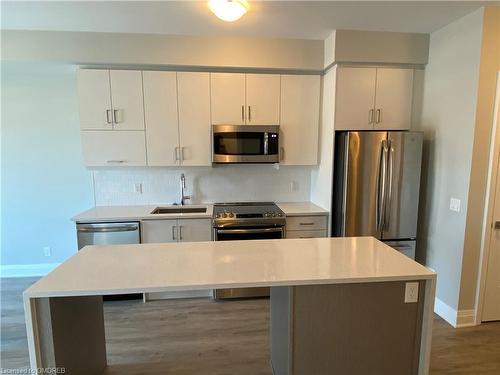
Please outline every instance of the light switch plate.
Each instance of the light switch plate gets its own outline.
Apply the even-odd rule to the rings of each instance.
[[[134,192],[140,194],[142,194],[143,190],[142,187],[142,183],[134,183]]]
[[[456,212],[460,212],[460,209],[461,203],[460,199],[454,198],[450,198],[450,210]]]
[[[418,295],[419,283],[417,282],[406,282],[405,287],[405,297],[404,302],[407,303],[416,303],[418,300]]]

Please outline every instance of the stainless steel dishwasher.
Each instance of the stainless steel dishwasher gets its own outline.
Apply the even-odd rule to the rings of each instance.
[[[80,223],[76,224],[77,230],[78,250],[82,249],[85,245],[101,245],[124,244],[140,244],[140,222],[107,222],[105,223]]]
[[[78,250],[81,250],[84,246],[91,245],[135,244],[140,244],[140,222],[107,222],[105,223],[80,223],[76,224],[77,232]],[[122,300],[143,299],[143,294],[135,294],[113,295],[107,295],[102,298],[106,301],[115,300]]]

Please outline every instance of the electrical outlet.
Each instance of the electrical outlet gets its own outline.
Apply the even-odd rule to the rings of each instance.
[[[134,183],[134,192],[140,194],[142,194],[143,190],[142,187],[142,183]]]
[[[405,295],[404,302],[407,303],[416,303],[418,300],[418,295],[419,283],[417,282],[407,282],[405,285]]]
[[[460,199],[454,198],[450,198],[450,210],[456,212],[460,212],[460,209],[461,203]]]
[[[43,247],[44,256],[46,257],[50,257],[51,255],[51,248],[50,246],[47,246]]]

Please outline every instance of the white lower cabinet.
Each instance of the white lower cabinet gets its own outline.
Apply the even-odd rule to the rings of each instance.
[[[182,242],[212,241],[212,232],[211,219],[153,219],[151,220],[143,220],[141,224],[141,243],[159,243]]]
[[[152,220],[143,220],[141,223],[141,243],[159,243],[186,242],[212,241],[212,223],[211,219],[154,219]],[[190,290],[192,291],[144,293],[144,302],[154,300],[185,298],[208,297],[212,297],[212,290]]]
[[[83,158],[86,166],[146,166],[146,156],[145,135],[144,131],[87,131],[83,130],[81,134]]]
[[[328,231],[327,227],[328,223],[328,215],[310,215],[308,216],[292,216],[286,218],[286,238],[319,238],[328,236]]]

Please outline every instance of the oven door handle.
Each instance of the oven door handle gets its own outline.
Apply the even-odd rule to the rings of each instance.
[[[283,228],[279,227],[277,228],[270,228],[250,229],[228,229],[226,230],[222,229],[222,230],[218,229],[217,232],[219,234],[239,234],[260,233],[265,233],[282,232]]]

